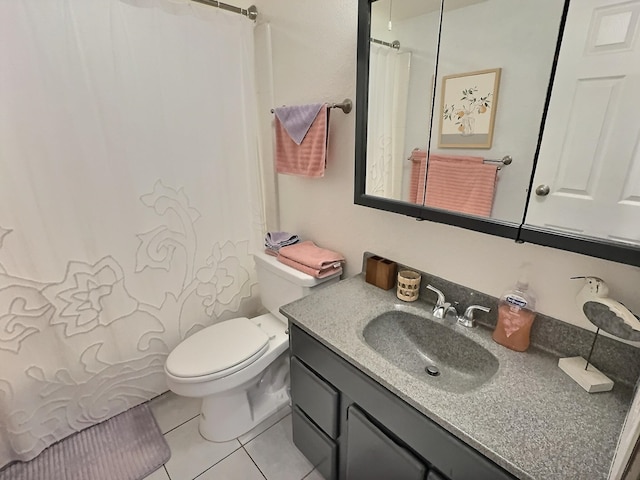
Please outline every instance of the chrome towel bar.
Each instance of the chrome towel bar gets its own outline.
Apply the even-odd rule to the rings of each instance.
[[[353,104],[352,100],[347,98],[340,103],[331,103],[327,104],[328,108],[334,109],[335,108],[341,109],[345,114],[349,114],[352,110],[353,106]],[[276,111],[274,109],[270,109],[271,113],[273,113]]]

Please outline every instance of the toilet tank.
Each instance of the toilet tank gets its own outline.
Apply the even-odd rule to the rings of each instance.
[[[331,276],[319,279],[285,265],[272,256],[258,251],[254,256],[260,289],[262,304],[275,316],[286,322],[286,317],[279,313],[280,307],[303,297],[314,291],[339,281],[342,269]]]

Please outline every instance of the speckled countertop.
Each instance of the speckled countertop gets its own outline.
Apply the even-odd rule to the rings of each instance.
[[[483,328],[468,329],[449,321],[435,320],[471,338],[491,352],[499,361],[498,371],[488,382],[467,393],[453,393],[442,390],[397,368],[366,344],[362,333],[365,326],[372,318],[397,307],[423,316],[430,311],[429,305],[420,301],[410,304],[397,300],[394,289],[386,291],[365,283],[362,274],[325,288],[307,297],[282,307],[281,311],[294,323],[332,350],[447,430],[519,478],[541,480],[557,479],[567,480],[606,479],[620,433],[632,395],[631,388],[616,384],[612,392],[588,394],[557,367],[558,358],[540,350],[531,349],[525,353],[513,352],[493,342],[490,330]]]

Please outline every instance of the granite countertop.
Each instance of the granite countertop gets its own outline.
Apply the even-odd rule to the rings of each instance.
[[[490,351],[499,361],[498,371],[488,382],[466,393],[452,393],[430,385],[395,366],[366,344],[362,333],[366,324],[379,314],[398,308],[421,315],[431,312],[430,305],[420,300],[411,304],[397,300],[394,289],[385,291],[366,283],[362,274],[325,288],[309,296],[282,307],[280,311],[298,326],[432,420],[519,478],[540,480],[557,479],[567,480],[606,479],[620,433],[632,396],[632,389],[616,383],[612,392],[592,394],[586,392],[557,367],[558,357],[532,347],[525,353],[514,352],[492,341],[490,330],[482,327],[471,329],[443,320],[434,320],[472,339]]]

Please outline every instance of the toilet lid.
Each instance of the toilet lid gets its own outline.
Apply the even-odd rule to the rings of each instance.
[[[169,355],[166,362],[166,368],[168,372],[177,377],[199,377],[227,370],[239,364],[247,364],[246,360],[251,359],[251,363],[261,356],[267,348],[269,339],[268,335],[255,324],[245,317],[241,317],[219,323],[208,327],[192,335],[179,344]]]

